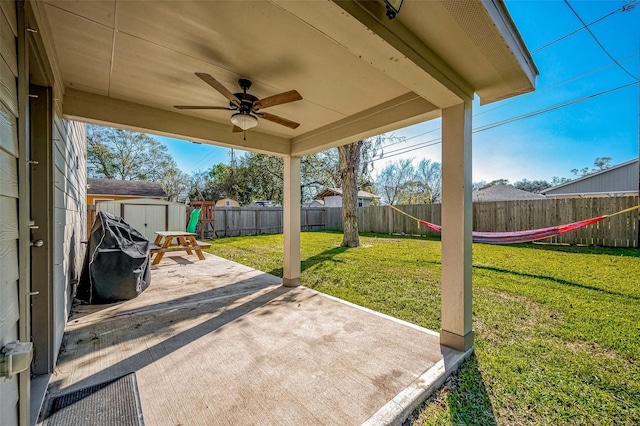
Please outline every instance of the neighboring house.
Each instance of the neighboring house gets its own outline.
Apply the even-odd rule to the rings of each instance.
[[[215,204],[215,207],[239,207],[239,205],[238,201],[228,198],[218,200]]]
[[[98,201],[111,201],[144,198],[156,199],[161,200],[166,197],[166,193],[158,183],[145,181],[122,180],[95,178],[87,178],[87,205],[93,205]]]
[[[509,185],[503,185],[495,185],[473,192],[472,197],[473,202],[505,201],[522,200],[527,200],[546,199],[544,195],[533,193],[521,190]]]
[[[325,207],[324,200],[320,200],[314,199],[305,206],[310,207]]]
[[[548,198],[558,198],[614,196],[629,196],[638,195],[640,174],[639,167],[639,159],[634,159],[617,165],[573,180],[547,189],[541,192]]]
[[[338,188],[328,188],[319,193],[315,198],[317,200],[322,200],[325,207],[342,207],[342,190]],[[380,198],[376,195],[365,191],[359,190],[358,193],[357,207],[366,207],[370,205],[371,201],[375,199],[379,199]]]

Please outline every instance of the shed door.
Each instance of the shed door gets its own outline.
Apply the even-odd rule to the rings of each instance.
[[[167,231],[167,207],[163,205],[146,205],[124,204],[123,207],[123,217],[125,221],[144,235],[151,241],[154,241],[156,236],[155,231]]]

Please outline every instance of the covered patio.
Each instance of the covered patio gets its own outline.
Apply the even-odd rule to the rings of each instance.
[[[20,274],[14,304],[21,307],[10,338],[34,342],[33,374],[44,384],[55,371],[50,392],[54,393],[94,383],[130,370],[140,376],[142,404],[161,417],[169,409],[161,406],[165,398],[152,399],[156,386],[176,397],[198,392],[191,377],[208,390],[217,388],[216,368],[225,371],[224,386],[235,386],[255,373],[258,377],[230,395],[249,399],[194,407],[196,411],[238,416],[249,402],[256,412],[268,405],[274,415],[297,414],[310,420],[333,415],[309,401],[341,402],[341,415],[355,423],[374,417],[383,406],[395,413],[395,401],[423,386],[421,376],[445,367],[448,353],[465,353],[473,347],[471,288],[471,198],[472,102],[476,94],[485,104],[534,90],[537,70],[502,1],[405,1],[395,19],[388,19],[385,1],[106,1],[31,0],[26,2],[3,2],[4,15],[15,20],[5,46],[16,71],[7,74],[17,83],[17,92],[8,91],[4,97],[19,103],[14,115],[19,143],[11,158],[19,178],[10,200],[19,207],[20,230],[10,242],[19,241]],[[242,282],[245,272],[232,268],[225,286],[202,280],[190,293],[190,280],[177,285],[170,279],[162,292],[152,291],[131,302],[75,317],[69,324],[65,346],[60,346],[82,254],[81,243],[86,185],[86,137],[82,123],[92,123],[279,156],[284,158],[284,278]],[[436,118],[442,119],[442,328],[439,333],[427,332],[296,287],[300,285],[300,160],[303,156]],[[27,371],[5,391],[11,395],[12,424],[29,424],[29,410],[38,412],[43,395]],[[239,98],[251,100],[254,127],[239,133],[230,118],[238,112]],[[175,321],[156,330],[150,322],[160,314]],[[29,161],[29,139],[42,152],[40,160]],[[43,237],[45,244],[33,253],[43,258],[31,261],[32,240]],[[293,90],[300,95],[285,103],[272,100]],[[30,175],[40,171],[47,179],[30,187]],[[362,340],[350,338],[345,325],[353,323]],[[278,382],[276,393],[262,393],[263,385]],[[209,352],[216,364],[205,364],[197,354]],[[246,94],[239,88],[241,79],[252,83]],[[180,375],[171,381],[165,375],[179,367]],[[219,272],[211,266],[201,274],[216,277]],[[343,317],[324,315],[325,305]],[[339,376],[348,382],[320,383]],[[115,338],[117,350],[109,349],[110,339]],[[312,377],[325,368],[330,374]],[[259,330],[270,330],[270,341]]]
[[[442,154],[443,280],[441,344],[463,351],[473,346],[471,311],[471,199],[472,101],[476,93],[485,104],[533,90],[537,70],[502,1],[405,1],[395,19],[388,19],[385,1],[325,1],[179,2],[131,2],[127,1],[79,2],[48,0],[34,4],[35,16],[47,41],[55,46],[58,82],[64,82],[63,113],[67,119],[113,126],[284,157],[284,287],[300,285],[300,157],[435,118],[442,118]],[[253,82],[248,92],[261,100],[296,89],[302,99],[270,107],[269,113],[293,122],[296,126],[257,116],[257,126],[245,132],[234,132],[230,111],[218,108],[237,102],[231,93],[239,91],[240,77]]]
[[[204,261],[171,253],[152,269],[152,285],[136,299],[112,305],[76,305],[67,327],[56,372],[49,385],[48,404],[57,396],[115,379],[129,373],[135,374],[145,424],[159,425],[230,424],[381,425],[401,423],[454,370],[467,354],[440,346],[437,333],[339,300],[304,287],[284,288],[279,278],[209,254]],[[109,403],[117,406],[123,401],[114,400]],[[48,419],[45,408],[42,420]]]

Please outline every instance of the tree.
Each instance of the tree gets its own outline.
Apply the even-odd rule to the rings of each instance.
[[[355,247],[359,246],[359,241],[357,217],[356,212],[357,202],[358,184],[367,181],[371,181],[370,175],[372,167],[372,161],[382,149],[382,143],[389,140],[398,139],[391,136],[380,135],[372,138],[362,140],[338,147],[339,157],[339,167],[342,191],[343,241],[341,245],[344,247]]]
[[[378,175],[376,182],[379,192],[382,196],[383,200],[389,204],[417,204],[432,203],[440,201],[441,195],[442,180],[441,165],[428,159],[424,159],[419,162],[417,168],[413,167],[412,159],[407,159],[387,163],[383,169]]]
[[[476,192],[488,186],[486,181],[478,181],[472,183],[472,192]]]
[[[177,165],[163,144],[146,134],[125,130],[91,125],[87,125],[88,161],[88,173],[89,177],[125,180],[133,180],[160,181],[168,169],[177,168]]]
[[[486,188],[498,185],[505,185],[509,186],[510,184],[508,179],[505,179],[504,178],[500,179],[494,180],[488,183],[485,187]]]
[[[587,167],[583,167],[585,168],[579,169],[575,168],[571,170],[571,173],[578,177],[581,177],[586,175],[589,174],[589,168]]]
[[[326,188],[336,188],[341,186],[341,180],[339,166],[339,156],[338,149],[335,148],[301,158],[301,198],[303,203],[309,202],[320,192]]]
[[[177,168],[170,168],[165,173],[160,183],[166,194],[168,200],[173,202],[185,200],[188,196],[190,188],[190,179],[188,175]]]
[[[594,171],[598,171],[607,169],[612,167],[611,163],[612,161],[612,157],[599,157],[594,160],[594,165],[595,169],[592,170]]]
[[[554,176],[553,176],[551,181],[551,185],[554,186],[560,185],[561,184],[566,183],[571,181],[571,179],[569,178]]]
[[[225,198],[235,198],[234,191],[234,184],[235,176],[232,176],[232,170],[230,166],[224,163],[220,163],[205,171],[197,171],[192,173],[190,181],[191,181],[189,196],[192,199],[199,200],[203,199],[205,200],[214,201]]]
[[[612,167],[611,163],[612,161],[612,157],[597,157],[593,163],[593,168],[589,169],[589,167],[585,167],[581,169],[572,169],[571,173],[578,177],[582,177],[592,173],[607,169]]]
[[[360,167],[361,153],[361,149],[364,142],[365,141],[361,140],[356,142],[338,147],[339,157],[340,155],[339,169],[341,174],[342,186],[342,207],[343,229],[343,240],[341,246],[346,247],[358,247],[360,244],[356,211],[357,201],[357,173]]]
[[[424,202],[429,203],[433,203],[441,201],[442,191],[442,167],[440,163],[432,161],[428,159],[422,159],[418,165],[416,172],[416,178],[424,187]]]
[[[242,204],[248,204],[255,200],[271,200],[283,203],[283,160],[279,157],[253,153],[247,153],[239,159],[237,168],[222,163],[215,165],[207,172],[198,172],[193,174],[191,196],[195,197],[196,189],[205,200],[216,200],[228,197],[236,199]],[[301,193],[303,202],[311,200],[318,192],[327,187],[339,187],[341,183],[339,175],[337,148],[301,158]]]
[[[513,186],[518,189],[529,192],[537,194],[548,188],[552,186],[549,182],[543,180],[539,180],[529,181],[526,179],[522,179],[522,180],[514,183]]]
[[[379,173],[376,180],[378,190],[382,197],[383,201],[391,205],[397,204],[401,199],[406,197],[401,194],[405,191],[408,184],[413,178],[415,173],[411,159],[405,159],[394,162],[387,163],[383,169]]]
[[[245,204],[247,204],[254,200],[270,200],[283,203],[283,183],[284,163],[282,158],[263,154],[247,153],[240,160],[240,166],[238,171],[242,174],[242,182],[243,186],[236,186],[238,193],[238,200]]]
[[[168,152],[166,146],[146,134],[125,130],[93,125],[87,125],[87,156],[88,162],[87,173],[89,177],[125,180],[157,181],[165,191],[169,200],[176,201],[181,198],[186,197],[189,186],[189,178],[186,174],[179,170],[175,161]]]

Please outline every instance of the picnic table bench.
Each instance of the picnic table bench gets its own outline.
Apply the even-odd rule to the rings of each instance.
[[[195,238],[196,234],[194,233],[182,231],[157,231],[154,243],[150,245],[150,252],[152,256],[155,255],[153,259],[152,265],[158,264],[161,260],[166,252],[183,251],[190,255],[194,252],[200,260],[204,260],[205,258],[202,252],[202,248],[210,248],[210,244],[199,241]]]

